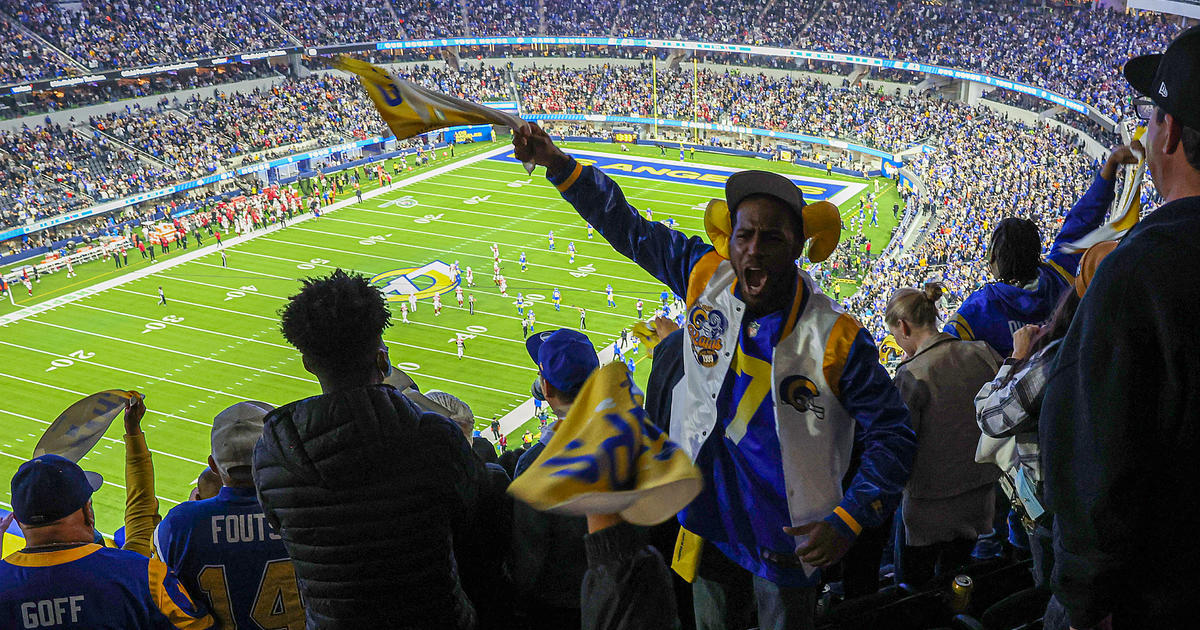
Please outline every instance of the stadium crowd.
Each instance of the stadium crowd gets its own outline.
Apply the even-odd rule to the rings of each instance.
[[[77,61],[92,69],[138,66],[203,56],[267,49],[298,41],[309,45],[463,35],[511,35],[518,34],[651,36],[787,46],[925,62],[990,74],[1043,87],[1091,103],[1113,118],[1127,113],[1130,94],[1117,74],[1120,60],[1137,51],[1163,46],[1179,28],[1171,20],[1151,15],[1134,16],[1099,6],[1047,4],[1023,0],[953,1],[935,4],[901,3],[881,9],[878,3],[855,0],[839,0],[828,3],[800,0],[767,3],[645,3],[638,0],[582,7],[569,3],[498,0],[458,3],[429,0],[375,0],[364,3],[335,0],[306,4],[255,1],[231,5],[215,0],[198,3],[150,3],[139,0],[86,0],[77,9],[58,3],[24,3],[2,0],[0,8]],[[0,77],[31,79],[64,72],[60,66],[37,62],[53,55],[21,35],[24,46],[9,53],[15,58]],[[919,81],[922,75],[886,73]]]
[[[547,181],[610,245],[689,302],[683,329],[663,318],[635,330],[655,355],[644,398],[622,363],[601,364],[589,337],[570,328],[541,332],[524,344],[538,373],[530,390],[554,415],[538,442],[501,462],[465,402],[445,391],[423,391],[398,368],[383,335],[392,322],[386,299],[365,277],[341,271],[306,279],[280,310],[279,328],[321,393],[280,406],[240,401],[213,418],[208,463],[188,501],[160,515],[142,396],[123,392],[127,498],[123,549],[112,549],[96,530],[91,497],[101,481],[71,459],[50,453],[23,463],[11,480],[12,513],[27,546],[0,562],[0,622],[12,627],[360,627],[560,629],[902,627],[1184,628],[1194,621],[1197,546],[1178,534],[1200,526],[1200,506],[1178,496],[1198,480],[1200,339],[1193,331],[1200,282],[1189,264],[1200,244],[1200,26],[1183,33],[1164,54],[1137,58],[1124,68],[1149,129],[1139,143],[1113,147],[1103,164],[1084,158],[1075,137],[926,97],[878,98],[859,88],[828,94],[830,127],[881,140],[910,124],[939,142],[911,165],[929,189],[909,201],[931,217],[918,247],[876,267],[858,307],[892,334],[903,355],[894,377],[882,367],[872,335],[811,283],[795,262],[807,250],[818,265],[838,244],[838,208],[806,203],[797,184],[773,172],[743,170],[725,182],[726,208],[711,210],[704,240],[641,217],[612,178],[562,152],[537,124],[513,130],[515,157],[544,168]],[[647,106],[645,86],[623,84],[620,70],[563,71],[561,89],[535,84],[536,98],[564,110]],[[1057,246],[1095,233],[1104,222],[1120,177],[1143,156],[1162,202],[1123,236],[1076,252]],[[706,76],[712,94],[738,94],[749,86],[781,93],[728,106],[708,102],[705,115],[791,124],[790,110],[815,107],[765,77]],[[257,210],[292,213],[300,199],[265,195],[216,214],[258,224]],[[52,158],[79,152],[69,137],[46,129],[14,137]],[[133,116],[108,120],[144,147],[162,112]],[[26,163],[39,178],[62,176],[60,161]],[[86,440],[90,422],[63,432],[67,447]],[[962,303],[952,318],[939,310],[945,291]],[[665,105],[687,109],[685,89]],[[941,282],[927,282],[933,266],[945,266]],[[1001,551],[977,556],[999,536]],[[490,89],[486,74],[466,89]]]

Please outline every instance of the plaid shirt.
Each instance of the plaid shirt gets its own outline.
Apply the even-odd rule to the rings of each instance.
[[[984,434],[996,438],[1014,437],[1016,441],[1018,465],[1023,468],[1028,479],[1039,486],[1041,481],[1038,440],[1038,415],[1052,363],[1058,352],[1059,340],[1055,340],[1030,358],[1024,365],[1014,372],[1013,365],[1007,363],[1001,367],[995,378],[981,389],[975,398],[978,424]]]

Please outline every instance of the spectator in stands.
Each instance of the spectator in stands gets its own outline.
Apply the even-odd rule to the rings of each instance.
[[[1067,214],[1045,260],[1041,258],[1042,236],[1036,223],[1030,219],[1015,217],[1004,218],[993,231],[987,248],[989,272],[997,281],[986,285],[967,298],[943,331],[965,340],[984,340],[1001,355],[1011,355],[1011,332],[1023,326],[1045,321],[1075,274],[1082,252],[1064,252],[1063,247],[1080,239],[1100,226],[1115,196],[1116,171],[1120,165],[1137,163],[1134,152],[1142,149],[1135,141],[1134,145],[1117,147],[1113,150],[1087,192]]]
[[[266,521],[253,484],[252,469],[254,448],[262,433],[264,416],[274,408],[264,403],[246,401],[230,406],[215,417],[211,434],[210,468],[218,473],[222,487],[216,496],[206,500],[181,503],[170,510],[154,532],[155,557],[164,561],[194,598],[207,597],[214,615],[221,627],[299,627],[306,622],[293,567],[280,537]]]
[[[985,436],[976,455],[977,461],[995,460],[1004,477],[1003,486],[1018,518],[1029,537],[1034,585],[1048,594],[1053,561],[1052,527],[1053,515],[1045,509],[1038,439],[1039,417],[1046,384],[1051,374],[1054,362],[1080,302],[1101,260],[1117,245],[1117,241],[1104,241],[1088,249],[1081,259],[1078,273],[1071,288],[1065,291],[1049,321],[1041,326],[1029,325],[1013,333],[1013,355],[1006,360],[994,379],[980,390],[975,399],[977,422]],[[1048,611],[1043,620],[1044,630],[1065,630],[1069,624],[1059,607]]]
[[[189,496],[189,501],[199,501],[209,499],[216,496],[223,486],[219,475],[210,468],[205,467],[196,480],[196,484]]]
[[[365,278],[338,270],[326,277],[308,279],[282,310],[281,332],[300,351],[305,369],[317,376],[323,394],[288,404],[269,413],[254,456],[254,481],[269,523],[281,536],[292,559],[310,627],[332,628],[389,627],[399,624],[464,630],[476,626],[475,612],[460,583],[452,547],[453,531],[470,521],[484,470],[458,427],[442,416],[422,412],[383,380],[392,369],[381,334],[391,321],[384,297]]]
[[[476,609],[478,621],[477,630],[506,630],[516,625],[512,603],[514,594],[506,562],[508,550],[504,542],[510,540],[512,533],[513,502],[506,492],[511,479],[499,463],[484,461],[486,475],[482,479],[474,518],[461,530],[454,534],[454,551],[464,590]],[[456,396],[439,390],[429,390],[423,396],[447,411],[447,417],[460,428],[468,439],[473,431],[474,417],[470,407]],[[493,461],[496,453],[489,445],[488,450]]]
[[[974,421],[974,398],[979,389],[993,378],[1002,359],[984,342],[965,342],[937,329],[938,315],[936,303],[942,296],[942,286],[930,282],[922,289],[899,288],[890,300],[885,315],[889,330],[906,354],[896,371],[895,383],[911,415],[918,445],[911,475],[906,485],[902,507],[904,539],[897,539],[897,580],[921,588],[936,576],[957,569],[968,560],[978,537],[991,531],[994,514],[994,484],[1000,474],[994,465],[976,463],[974,458],[981,431]]]
[[[829,566],[845,553],[862,527],[878,524],[894,507],[909,473],[914,444],[908,414],[888,379],[869,335],[812,288],[811,281],[793,262],[804,252],[803,197],[793,182],[774,174],[750,171],[731,177],[725,188],[732,228],[726,251],[645,220],[626,200],[618,185],[596,168],[582,166],[557,148],[541,128],[533,124],[513,134],[517,157],[546,167],[548,181],[621,253],[636,262],[691,304],[682,394],[673,399],[671,434],[704,472],[705,490],[679,517],[683,527],[709,540],[752,577],[761,627],[807,628],[813,626],[819,574],[804,566]],[[724,586],[698,576],[694,588],[697,623],[723,625],[742,611],[727,610]],[[856,422],[863,427],[866,448],[860,473],[849,491],[843,494],[839,485],[848,460]],[[835,358],[820,359],[827,369],[812,369],[805,343],[829,347]],[[773,402],[753,380],[768,379],[789,392],[783,400]],[[783,427],[805,427],[819,416],[827,429],[816,435],[805,430],[779,437]],[[806,501],[792,500],[802,486]]]
[[[530,628],[550,630],[555,628],[578,627],[580,623],[580,587],[587,562],[583,539],[588,530],[585,518],[540,512],[517,500],[513,507],[512,571],[519,601]],[[583,384],[599,364],[595,349],[588,337],[580,332],[565,328],[535,334],[527,339],[526,346],[532,360],[539,370],[538,383],[552,411],[559,420],[565,417]],[[542,430],[542,438],[526,451],[517,462],[514,478],[518,477],[534,463],[554,434],[557,421]]]
[[[1200,550],[1187,535],[1200,527],[1200,505],[1178,494],[1200,483],[1200,463],[1195,456],[1200,443],[1196,427],[1200,425],[1200,338],[1195,333],[1196,305],[1200,303],[1200,274],[1191,263],[1200,253],[1200,29],[1194,27],[1180,34],[1164,53],[1137,57],[1125,64],[1124,73],[1130,84],[1145,97],[1135,103],[1139,115],[1149,121],[1143,141],[1148,169],[1165,203],[1133,227],[1097,270],[1064,340],[1045,392],[1039,427],[1046,504],[1054,516],[1053,603],[1064,605],[1072,626],[1079,629],[1110,623],[1112,628],[1183,628],[1195,624],[1194,594],[1200,587]]]
[[[24,534],[26,547],[0,561],[0,626],[13,628],[62,627],[153,629],[179,628],[204,630],[213,627],[213,619],[191,601],[174,575],[160,562],[134,552],[109,548],[93,543],[95,518],[90,497],[100,484],[99,478],[89,478],[77,464],[61,456],[46,454],[22,464],[12,479],[12,514]],[[0,531],[6,530],[11,519],[5,518]]]

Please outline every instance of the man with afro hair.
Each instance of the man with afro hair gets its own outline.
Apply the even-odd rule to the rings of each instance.
[[[277,408],[267,416],[254,455],[254,479],[267,520],[281,536],[295,568],[309,628],[440,628],[464,630],[476,626],[476,612],[462,589],[452,545],[453,532],[472,516],[483,468],[459,428],[442,416],[422,411],[383,379],[393,370],[381,335],[391,322],[384,296],[364,278],[338,269],[327,277],[307,278],[281,311],[281,334],[300,352],[304,368],[318,379],[322,393]]]

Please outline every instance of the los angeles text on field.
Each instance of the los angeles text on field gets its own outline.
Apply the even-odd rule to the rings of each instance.
[[[660,181],[696,184],[716,188],[723,188],[729,176],[741,169],[651,158],[634,158],[591,151],[578,150],[570,152],[580,164],[593,166],[613,175],[622,175]],[[866,187],[863,183],[785,174],[798,185],[808,202],[825,200],[839,205],[849,200]],[[493,156],[489,159],[498,161],[518,162],[512,152]],[[764,170],[775,170],[764,166]]]

